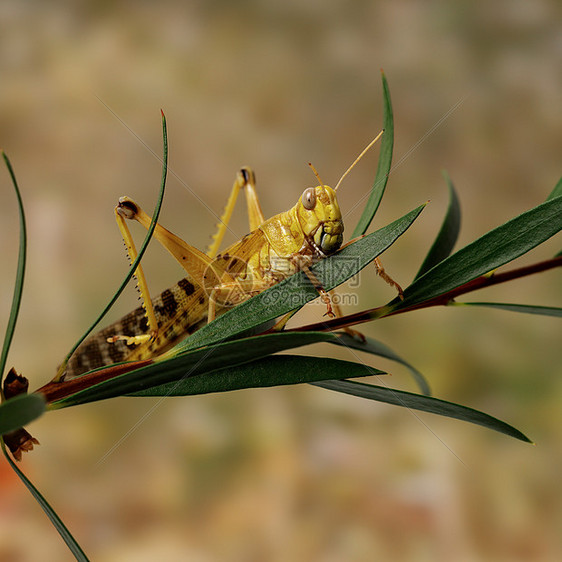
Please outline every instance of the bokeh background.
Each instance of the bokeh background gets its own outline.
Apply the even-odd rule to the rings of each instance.
[[[111,211],[118,197],[126,193],[151,210],[160,180],[160,107],[168,117],[171,170],[161,222],[198,248],[206,247],[239,166],[252,165],[266,216],[288,209],[314,179],[306,163],[312,160],[326,183],[333,184],[381,126],[380,67],[388,77],[395,111],[396,131],[394,167],[376,225],[381,226],[428,199],[432,202],[414,227],[383,257],[386,268],[405,286],[416,272],[438,228],[448,198],[440,170],[447,169],[458,189],[463,209],[462,245],[545,199],[562,172],[562,7],[556,0],[477,2],[341,1],[42,2],[5,0],[0,6],[0,144],[12,159],[23,194],[29,227],[29,258],[23,305],[10,360],[37,388],[51,378],[66,352],[105,303],[126,271],[127,261]],[[533,447],[474,426],[303,386],[177,399],[118,399],[49,414],[29,426],[42,445],[21,464],[94,560],[287,561],[552,561],[562,559],[562,448],[560,324],[554,319],[483,310],[435,309],[383,321],[362,330],[393,347],[428,376],[436,396],[482,409],[515,425],[538,444]],[[0,464],[0,559],[7,561],[72,560],[69,552],[33,500],[4,462]],[[0,173],[1,329],[9,311],[17,249],[17,213],[7,171]],[[560,305],[560,273],[553,272],[474,295],[473,299]],[[341,189],[340,203],[350,232],[373,179],[377,149],[354,170]],[[146,270],[154,293],[181,278],[181,271],[156,244],[147,255]],[[393,294],[368,268],[361,275],[358,310],[385,303]],[[396,388],[415,389],[404,369],[368,356],[365,362],[391,370]],[[519,261],[525,263],[548,258],[560,249],[560,236]],[[120,299],[112,320],[137,305],[133,288]],[[240,236],[248,229],[241,204],[231,228]],[[324,312],[313,305],[295,321],[317,318]],[[319,346],[309,353],[324,354],[333,350]]]

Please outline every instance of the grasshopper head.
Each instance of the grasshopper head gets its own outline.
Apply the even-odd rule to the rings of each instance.
[[[335,190],[325,184],[317,187],[306,188],[296,206],[298,219],[305,237],[320,255],[329,255],[338,250],[342,243],[344,226],[340,209],[337,200]]]

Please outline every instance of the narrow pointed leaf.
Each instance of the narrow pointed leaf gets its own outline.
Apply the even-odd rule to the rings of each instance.
[[[269,355],[277,352],[295,348],[314,343],[328,342],[338,338],[333,333],[315,332],[299,333],[279,332],[270,334],[241,339],[202,348],[170,357],[162,356],[152,364],[98,383],[70,395],[51,404],[50,408],[60,408],[139,392],[149,388],[214,371],[227,367],[234,367]],[[100,371],[76,378],[76,383],[83,383],[86,377],[95,377]],[[72,381],[61,383],[61,385],[71,385]]]
[[[7,400],[0,404],[0,435],[16,430],[44,414],[46,404],[43,396],[39,394],[23,394]]]
[[[425,259],[416,275],[415,279],[421,276],[444,259],[448,257],[452,251],[457,240],[461,224],[460,203],[453,184],[445,170],[443,173],[449,192],[449,203],[443,223],[439,232]]]
[[[388,84],[384,73],[382,73],[383,97],[383,123],[384,133],[382,138],[377,171],[370,195],[361,217],[352,234],[353,239],[365,233],[369,226],[378,208],[386,187],[391,166],[393,150],[394,134],[393,112]]]
[[[9,172],[17,199],[20,226],[19,247],[18,258],[15,283],[10,314],[6,329],[6,332],[0,357],[0,383],[3,375],[9,350],[13,337],[21,302],[25,272],[26,262],[26,248],[27,240],[25,215],[21,195],[13,169],[7,156],[2,150],[2,156]]]
[[[361,351],[392,360],[401,364],[407,368],[411,373],[413,378],[423,394],[427,395],[431,395],[431,389],[424,375],[409,363],[402,358],[384,343],[366,336],[364,342],[359,341],[355,338],[346,333],[339,334],[338,342],[331,342],[345,347]]]
[[[68,529],[64,524],[58,515],[43,496],[19,468],[7,452],[3,440],[1,443],[2,450],[10,465],[44,511],[78,562],[88,562],[88,558]]]
[[[476,424],[497,431],[526,442],[531,442],[523,433],[506,423],[480,411],[457,404],[431,397],[410,393],[389,388],[351,381],[327,381],[312,383],[316,386],[352,395],[416,410],[427,412]]]
[[[10,174],[17,198],[20,222],[20,235],[19,250],[16,279],[10,315],[6,330],[6,334],[0,359],[0,379],[4,370],[9,348],[12,340],[21,302],[26,262],[26,225],[22,199],[11,164],[3,150],[2,155]],[[45,401],[42,396],[35,394],[17,396],[4,402],[0,407],[0,434],[15,430],[41,415],[45,409]],[[77,560],[88,562],[87,557],[53,509],[17,466],[7,452],[3,439],[0,438],[0,445],[4,454],[10,465],[43,509]]]
[[[519,257],[559,232],[562,228],[562,196],[558,196],[524,213],[491,231],[444,260],[413,282],[404,292],[404,300],[395,299],[390,306],[390,310],[400,310],[430,300],[493,270]]]
[[[562,195],[562,178],[560,178],[552,191],[551,191],[549,197],[548,195],[547,201],[549,201],[554,198],[559,196]],[[562,256],[562,250],[559,250],[561,251],[557,253],[555,257],[557,257]]]
[[[321,357],[315,357],[288,355],[276,355],[241,365],[224,369],[219,369],[207,375],[185,378],[135,393],[134,396],[181,396],[220,392],[250,388],[297,384],[322,380],[369,376],[374,375],[383,375],[383,371],[357,363]]]
[[[68,353],[63,364],[64,365],[79,346],[101,321],[106,315],[115,303],[127,285],[134,275],[141,261],[152,238],[159,216],[162,205],[165,190],[168,167],[168,149],[167,128],[165,116],[162,111],[163,156],[162,163],[162,168],[161,185],[158,197],[149,228],[135,260],[131,265],[126,275],[117,290],[94,322],[75,344]],[[64,370],[61,365],[60,372]]]
[[[560,178],[556,185],[548,197],[547,200],[548,201],[562,195],[562,178]],[[562,256],[562,250],[556,254],[555,257],[557,257]]]
[[[552,307],[506,303],[480,302],[455,302],[451,305],[458,306],[473,306],[493,308],[508,311],[531,314],[558,317],[562,317],[562,308],[558,307]]]
[[[562,195],[562,177],[561,177],[548,197],[547,200],[548,201]]]

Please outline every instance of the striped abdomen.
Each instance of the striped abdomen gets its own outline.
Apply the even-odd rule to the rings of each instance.
[[[185,278],[152,300],[158,326],[157,338],[141,344],[128,344],[123,340],[118,340],[113,343],[108,343],[107,339],[116,336],[136,336],[149,334],[149,327],[144,308],[139,307],[116,322],[87,338],[77,349],[68,361],[64,381],[77,376],[93,369],[120,362],[147,359],[165,352],[181,339],[197,330],[206,322],[208,307],[208,298],[203,289],[196,287]]]

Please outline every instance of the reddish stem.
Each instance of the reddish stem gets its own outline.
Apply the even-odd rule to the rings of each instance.
[[[502,283],[558,267],[562,267],[562,255],[548,260],[497,274],[481,276],[445,293],[423,302],[393,310],[386,305],[379,307],[322,322],[294,328],[286,331],[330,331],[371,321],[378,318],[400,314],[414,310],[447,304],[460,295],[475,291],[483,288]]]
[[[97,384],[152,363],[152,360],[145,360],[126,363],[109,367],[65,381],[56,382],[51,381],[34,392],[44,394],[47,403],[52,403],[91,387]]]

